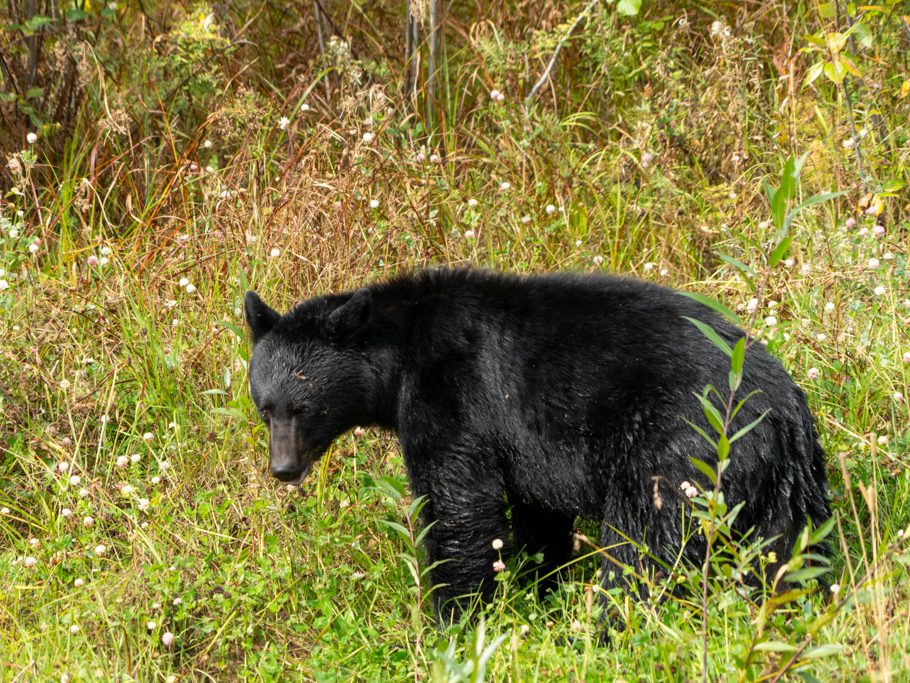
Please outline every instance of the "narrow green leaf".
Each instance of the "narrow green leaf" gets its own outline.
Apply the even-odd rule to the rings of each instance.
[[[703,305],[724,317],[738,326],[743,326],[739,318],[735,313],[722,303],[713,298],[698,293],[688,292],[682,292],[683,295]]]
[[[829,643],[810,648],[809,648],[803,652],[802,657],[804,659],[814,659],[834,655],[842,654],[845,650],[844,646],[840,644]]]
[[[686,316],[682,316],[687,320],[697,327],[708,340],[715,346],[728,356],[732,356],[732,350],[729,346],[719,335],[714,329],[707,324],[699,320]]]
[[[801,582],[816,578],[830,572],[829,567],[806,567],[789,573],[786,575],[786,579],[791,582]]]
[[[730,438],[730,442],[733,443],[751,431],[767,416],[771,409],[768,409],[752,422],[740,429]]]
[[[698,399],[702,406],[704,414],[712,426],[718,434],[723,434],[724,430],[723,423],[723,418],[718,410],[707,397],[702,396],[698,396]]]
[[[686,419],[687,424],[691,427],[701,436],[716,449],[717,445],[713,438],[708,435],[701,427],[694,423]]]
[[[728,457],[730,452],[731,442],[725,435],[721,435],[718,440],[717,449],[718,460],[721,461],[719,464],[719,469],[722,462],[725,461]]]
[[[731,358],[731,368],[732,372],[738,375],[742,374],[744,363],[744,357],[746,349],[746,340],[744,336],[738,340],[734,346]]]
[[[769,266],[774,267],[781,261],[786,254],[793,239],[791,235],[783,238],[777,245],[769,257]]]
[[[711,481],[711,483],[716,485],[717,481],[717,475],[713,467],[707,463],[695,457],[690,457],[690,460],[695,467]]]
[[[787,232],[790,226],[798,213],[809,207],[826,202],[845,194],[844,190],[838,192],[820,193],[807,199],[789,211],[785,219],[783,227],[784,232]]]
[[[813,544],[817,544],[826,538],[833,530],[835,523],[835,518],[832,516],[825,522],[812,532],[810,543]]]
[[[718,257],[723,261],[736,268],[736,269],[753,277],[757,274],[753,268],[735,258],[725,254],[718,254]]]
[[[753,649],[756,651],[773,652],[793,652],[797,650],[797,646],[780,641],[765,641],[755,645]]]

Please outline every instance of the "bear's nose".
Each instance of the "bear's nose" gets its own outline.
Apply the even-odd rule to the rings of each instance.
[[[279,466],[279,467],[270,467],[271,474],[278,479],[285,482],[294,480],[300,477],[301,470],[297,469]]]

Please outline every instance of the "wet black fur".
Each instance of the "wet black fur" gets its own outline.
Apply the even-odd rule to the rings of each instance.
[[[679,485],[684,481],[706,483],[690,462],[691,455],[713,464],[713,450],[685,420],[707,427],[696,397],[708,383],[725,390],[730,362],[683,315],[706,321],[732,346],[744,334],[705,307],[669,289],[634,280],[595,275],[516,276],[480,271],[436,270],[403,277],[348,293],[311,298],[281,317],[250,292],[245,306],[255,345],[250,370],[252,397],[271,428],[272,471],[288,480],[306,471],[336,437],[353,426],[374,424],[394,430],[399,437],[413,494],[428,496],[424,521],[434,523],[426,541],[430,561],[445,559],[433,572],[437,608],[456,618],[465,603],[454,598],[475,592],[487,597],[493,588],[494,538],[505,540],[504,555],[521,548],[544,553],[546,569],[568,561],[575,517],[594,518],[601,523],[600,543],[621,563],[645,571],[656,566],[625,538],[646,545],[652,555],[672,565],[684,534]],[[771,410],[754,430],[734,445],[732,462],[721,480],[728,503],[746,502],[736,524],[743,533],[754,527],[758,536],[779,538],[772,547],[782,560],[789,558],[795,538],[810,518],[816,526],[829,518],[824,461],[804,395],[774,358],[757,342],[747,351],[741,397],[758,389],[733,422],[735,430]],[[621,571],[604,559],[603,586],[624,585]],[[703,551],[690,542],[682,552],[698,563]],[[654,504],[655,476],[663,505]]]

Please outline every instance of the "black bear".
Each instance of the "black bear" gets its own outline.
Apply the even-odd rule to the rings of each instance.
[[[249,291],[244,307],[254,346],[249,370],[253,400],[270,431],[270,469],[282,481],[299,483],[335,438],[356,425],[379,425],[397,432],[414,496],[426,496],[427,549],[430,561],[445,560],[432,572],[437,618],[458,618],[470,593],[487,597],[493,589],[494,564],[502,553],[525,549],[532,555],[543,553],[545,571],[565,563],[571,554],[573,521],[578,516],[601,522],[600,542],[618,562],[641,571],[661,562],[671,564],[681,551],[696,563],[702,558],[692,542],[683,546],[682,482],[708,482],[691,463],[692,456],[716,465],[715,450],[689,423],[707,425],[697,396],[708,384],[725,389],[731,360],[685,317],[701,320],[732,346],[746,334],[703,305],[672,290],[630,279],[595,275],[565,274],[525,277],[474,270],[430,270],[344,293],[311,298],[282,316]],[[769,412],[752,431],[735,443],[721,486],[729,505],[745,502],[735,525],[770,540],[780,562],[789,558],[796,537],[809,521],[817,526],[829,518],[824,458],[803,393],[760,343],[748,349],[738,399],[756,391],[733,420],[733,431]],[[605,557],[602,578],[605,589],[623,583],[622,572]],[[507,544],[501,551],[492,546],[495,538]]]

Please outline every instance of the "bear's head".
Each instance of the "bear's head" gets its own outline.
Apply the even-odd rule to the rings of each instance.
[[[247,292],[245,300],[245,317],[252,334],[253,348],[249,371],[250,388],[253,400],[270,434],[270,471],[276,478],[291,484],[299,484],[335,438],[365,419],[369,393],[370,371],[362,347],[372,308],[372,298],[369,289],[362,289],[352,294],[316,298],[303,302],[283,316],[265,304],[255,292]]]

